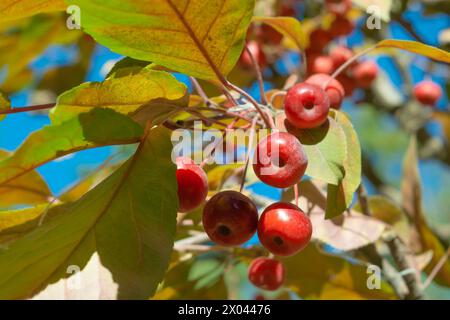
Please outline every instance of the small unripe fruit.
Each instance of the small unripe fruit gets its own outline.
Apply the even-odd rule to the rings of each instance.
[[[352,58],[354,54],[352,50],[346,47],[342,46],[339,46],[335,48],[330,52],[330,56],[333,61],[335,69],[336,69],[346,62],[348,60]]]
[[[312,84],[303,82],[295,85],[290,89],[288,91],[285,98],[285,110],[286,116],[289,122],[296,127],[301,129],[314,128],[319,126],[324,123],[327,119],[330,103],[329,99],[325,91],[319,86]]]
[[[256,41],[252,40],[247,43],[248,52],[244,47],[244,50],[241,55],[239,61],[242,67],[248,69],[252,69],[253,67],[252,59],[248,51],[250,51],[252,55],[255,59],[258,65],[262,68],[264,68],[267,64],[267,62],[265,54],[260,43]]]
[[[184,157],[177,157],[176,162],[177,168],[176,175],[178,187],[179,212],[188,212],[198,207],[206,198],[208,190],[207,176],[203,169],[194,163],[190,158]]]
[[[305,173],[308,161],[306,154],[302,146],[296,137],[286,132],[275,132],[261,140],[256,149],[253,164],[253,168],[256,175],[261,181],[271,186],[279,188],[287,188],[299,182]]]
[[[378,67],[376,63],[372,61],[364,61],[356,66],[353,70],[353,76],[357,85],[362,88],[367,88],[371,86],[372,82],[376,79],[378,72]]]
[[[423,104],[432,106],[433,105],[439,100],[442,95],[442,90],[440,86],[432,81],[428,80],[424,80],[416,85],[414,88],[414,94],[417,100]]]
[[[338,80],[332,78],[327,74],[318,73],[311,76],[305,80],[306,83],[310,83],[319,86],[321,86],[329,82],[328,86],[324,89],[327,94],[330,102],[330,108],[340,109],[343,100],[345,96],[345,92],[344,88]]]
[[[291,256],[298,252],[307,246],[311,238],[312,232],[312,225],[309,218],[296,206],[290,203],[277,202],[271,205],[264,210],[260,218],[258,225],[258,236],[261,243],[273,254],[281,256]]]
[[[274,291],[280,288],[284,282],[285,272],[283,264],[279,260],[264,257],[260,257],[253,260],[248,270],[248,277],[251,283],[257,287],[266,290]]]
[[[205,205],[202,218],[204,228],[210,239],[216,243],[225,246],[231,246],[243,244],[251,238],[256,231],[258,220],[258,214],[257,209],[253,202],[246,196],[236,191],[223,191],[213,196]]]

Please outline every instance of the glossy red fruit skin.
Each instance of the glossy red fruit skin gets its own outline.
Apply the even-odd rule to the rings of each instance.
[[[326,0],[325,2],[325,6],[328,11],[336,15],[344,15],[350,10],[352,5],[351,0]]]
[[[440,86],[432,81],[428,80],[425,80],[415,85],[414,90],[414,94],[417,100],[422,104],[431,106],[435,105],[442,95],[442,90]]]
[[[331,79],[325,91],[329,98],[330,104],[330,108],[340,109],[343,100],[345,96],[345,92],[344,88],[341,83],[337,79],[332,79],[328,74],[318,73],[306,78],[305,82],[313,84],[320,86],[327,82]]]
[[[309,67],[309,73],[312,74],[321,73],[328,74],[332,74],[334,70],[334,65],[333,61],[329,56],[321,55],[312,59],[312,63]]]
[[[253,202],[246,196],[236,191],[223,191],[213,196],[205,205],[202,218],[204,228],[210,239],[219,245],[230,246],[241,245],[250,239],[256,231],[258,220],[258,214],[257,209]]]
[[[353,76],[355,80],[357,86],[361,87],[362,88],[367,88],[371,86],[372,82],[376,79],[378,72],[378,67],[376,63],[372,61],[364,61],[356,66],[353,70]]]
[[[312,84],[303,82],[295,85],[290,89],[287,92],[285,99],[285,110],[286,116],[289,122],[296,127],[302,129],[314,128],[319,126],[324,123],[327,119],[330,103],[329,99],[325,91],[319,86]]]
[[[267,65],[267,60],[264,52],[261,45],[258,41],[252,40],[247,43],[247,46],[249,50],[250,51],[260,67],[263,68]],[[242,67],[248,69],[252,69],[253,67],[252,59],[246,49],[244,49],[240,57],[239,61]]]
[[[206,198],[208,191],[208,187],[207,176],[203,169],[194,163],[190,158],[184,157],[177,157],[176,162],[177,168],[176,175],[178,187],[179,212],[188,212],[198,207]]]
[[[335,69],[339,67],[348,60],[352,58],[354,54],[352,50],[346,47],[342,46],[339,46],[335,48],[330,52],[330,56],[333,61]],[[356,66],[356,63],[351,64]]]
[[[259,257],[252,261],[249,267],[248,272],[248,277],[251,283],[257,287],[266,290],[273,291],[279,289],[282,285],[284,281],[285,275],[285,270],[283,264],[279,261],[275,259],[263,257]]]
[[[272,253],[279,256],[291,256],[305,248],[310,241],[312,233],[312,225],[309,219],[300,208],[290,203],[277,202],[269,206],[263,211],[258,224],[258,236],[261,243]]]
[[[275,132],[260,141],[256,149],[253,162],[253,168],[256,175],[261,181],[271,186],[279,188],[287,188],[299,182],[303,176],[306,170],[308,162],[307,156],[303,147],[296,137],[289,133],[285,132]]]

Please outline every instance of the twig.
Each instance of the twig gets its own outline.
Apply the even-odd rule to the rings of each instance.
[[[195,88],[195,89],[199,95],[204,101],[207,106],[217,106],[217,104],[210,100],[201,86],[197,80],[193,77],[189,77],[191,82]]]
[[[256,116],[253,120],[252,124],[251,124],[249,140],[249,149],[246,156],[245,165],[241,182],[240,187],[240,193],[243,190],[246,178],[246,176],[250,160],[250,157],[252,153],[252,147],[254,139],[255,131],[255,127],[257,122],[260,116]]]
[[[245,49],[247,53],[250,57],[252,64],[255,70],[257,81],[259,86],[260,94],[260,99],[262,104],[267,105],[267,101],[264,88],[264,83],[262,74],[261,69],[253,54],[249,48],[246,44]]]
[[[431,283],[435,277],[444,265],[446,262],[450,255],[450,246],[447,250],[446,254],[444,254],[439,261],[435,266],[424,283],[422,287],[423,290],[427,288]]]
[[[12,114],[24,112],[36,111],[41,110],[53,108],[55,106],[54,102],[53,104],[47,104],[24,107],[21,107],[3,110],[0,110],[0,115],[7,114]]]

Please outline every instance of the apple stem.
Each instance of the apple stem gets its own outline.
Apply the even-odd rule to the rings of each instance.
[[[53,108],[55,105],[53,102],[52,104],[34,105],[36,106],[20,107],[3,110],[0,110],[0,115],[8,114],[12,114],[24,112],[36,111],[41,110]]]
[[[265,123],[268,128],[275,129],[275,127],[270,121],[266,114],[265,114],[256,100],[244,90],[233,84],[229,82],[227,82],[227,86],[231,89],[236,91],[246,98],[255,108],[261,116]]]
[[[252,64],[256,74],[257,81],[259,86],[260,94],[260,99],[262,104],[267,105],[267,101],[265,92],[264,87],[264,82],[262,74],[261,69],[256,59],[249,48],[248,49],[248,45],[245,45],[245,49],[247,53],[250,57]]]
[[[248,145],[248,151],[246,155],[245,165],[243,174],[240,186],[240,192],[242,192],[245,182],[249,164],[252,153],[252,148],[254,140],[256,124],[259,118],[258,114],[253,120],[251,125],[250,132],[249,140]]]
[[[355,61],[364,55],[368,53],[377,48],[376,46],[372,46],[372,47],[366,49],[355,55],[343,64],[333,73],[328,81],[324,83],[323,88],[323,89],[327,88],[331,81],[337,77],[342,72]]]
[[[203,89],[199,83],[193,76],[189,77],[192,84],[199,95],[204,101],[205,103],[208,107],[211,106],[217,107],[217,104],[210,100]]]
[[[299,204],[299,199],[298,184],[295,184],[294,187],[294,191],[295,203],[297,207]]]

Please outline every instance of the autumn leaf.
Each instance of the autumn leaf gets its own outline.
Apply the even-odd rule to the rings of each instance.
[[[412,137],[408,149],[404,158],[403,167],[402,192],[402,199],[403,207],[414,223],[419,235],[424,250],[432,250],[433,254],[432,260],[425,270],[429,274],[446,254],[446,250],[440,241],[429,227],[425,218],[422,205],[421,182],[418,166],[417,143],[415,137]],[[434,280],[438,283],[445,286],[450,287],[450,260],[448,256],[445,262],[436,276]]]
[[[126,0],[118,2],[109,2],[97,0],[68,0],[67,3],[78,5],[83,13],[81,26],[101,44],[106,46],[116,52],[135,59],[153,62],[173,70],[206,80],[223,82],[226,75],[232,70],[242,51],[247,30],[254,8],[254,0],[245,1],[237,0],[212,0],[208,1],[192,0],[157,0],[150,3],[136,0]]]
[[[450,63],[450,53],[435,47],[424,44],[416,41],[400,40],[387,39],[381,41],[376,44],[375,48],[396,48],[400,49],[425,56],[426,56],[434,60],[441,61],[441,62]]]
[[[171,150],[170,133],[163,127],[150,130],[144,137],[134,156],[109,177],[79,200],[69,205],[65,212],[19,239],[0,251],[0,298],[6,299],[30,298],[50,285],[72,275],[67,273],[68,267],[77,265],[82,271],[97,254],[102,267],[109,272],[101,279],[113,279],[117,286],[117,293],[114,298],[125,299],[145,299],[152,295],[165,273],[171,255],[176,224],[176,214],[178,207],[175,166],[171,161]],[[54,209],[50,207],[49,214]]]
[[[90,112],[82,114],[58,125],[47,126],[31,134],[15,152],[0,161],[0,188],[8,188],[8,186],[24,184],[28,189],[39,190],[41,204],[43,200],[43,195],[48,196],[48,188],[35,176],[27,177],[29,172],[43,164],[65,155],[85,149],[108,145],[137,143],[140,139],[143,132],[142,127],[129,118],[108,109],[95,109]],[[13,195],[8,193],[8,197]]]
[[[268,25],[292,41],[300,52],[305,48],[305,43],[308,41],[305,34],[302,29],[300,22],[296,19],[291,17],[253,17],[252,21],[254,22],[263,23]]]
[[[0,183],[0,208],[6,208],[11,206],[24,205],[35,205],[45,203],[51,198],[51,192],[42,177],[35,171],[31,169],[27,171],[22,175],[16,179],[13,179]],[[0,150],[0,164],[6,162],[10,155],[10,153],[2,150]]]
[[[0,93],[0,112],[3,111],[9,110],[11,106],[10,103],[9,99],[1,92]],[[5,117],[5,115],[0,114],[0,121],[4,119]]]
[[[27,0],[2,0],[0,4],[0,24],[9,21],[23,18],[42,13],[58,11],[64,11],[67,7],[63,0],[35,0],[31,1]]]
[[[166,72],[148,69],[144,69],[137,73],[118,77],[109,78],[102,82],[93,82],[85,83],[66,92],[58,97],[56,106],[51,111],[50,116],[53,124],[58,124],[75,116],[80,113],[87,112],[95,108],[108,108],[120,113],[127,114],[135,113],[145,105],[149,105],[151,102],[156,100],[155,104],[163,105],[168,102],[178,106],[187,105],[187,100],[188,94],[186,86],[180,82],[172,75]]]

